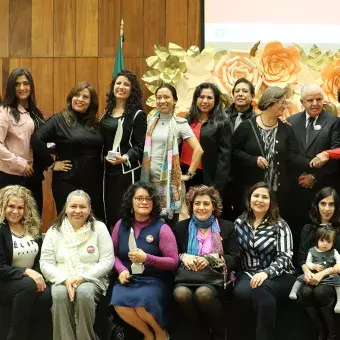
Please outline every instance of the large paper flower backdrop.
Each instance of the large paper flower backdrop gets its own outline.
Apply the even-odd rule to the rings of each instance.
[[[164,82],[171,84],[176,87],[179,99],[175,109],[175,113],[188,112],[190,107],[194,90],[200,83],[208,81],[216,84],[222,92],[225,106],[229,106],[231,102],[231,91],[237,79],[243,77],[251,81],[255,87],[254,107],[257,108],[257,102],[265,88],[271,86],[278,86],[287,90],[288,107],[286,113],[286,117],[301,110],[300,99],[301,87],[308,83],[316,83],[322,86],[325,96],[325,101],[328,109],[340,115],[340,108],[337,102],[337,91],[340,86],[340,50],[335,53],[329,51],[323,52],[315,44],[307,55],[299,45],[285,46],[279,42],[270,42],[264,46],[263,50],[259,50],[260,41],[249,50],[225,50],[217,52],[212,48],[206,48],[201,52],[197,46],[191,46],[187,51],[175,44],[169,43],[168,48],[155,44],[155,55],[145,59],[150,69],[142,77],[152,95],[148,98],[146,104],[154,109],[156,106],[154,93],[158,86]]]

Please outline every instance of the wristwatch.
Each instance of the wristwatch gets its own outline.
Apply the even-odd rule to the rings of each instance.
[[[195,173],[192,173],[188,171],[186,174],[186,175],[190,177],[191,180],[195,175]]]

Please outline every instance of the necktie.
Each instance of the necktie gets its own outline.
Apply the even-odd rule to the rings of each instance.
[[[235,121],[234,130],[234,132],[237,128],[242,122],[242,117],[241,117],[243,113],[241,112],[239,112],[237,117]]]
[[[306,146],[307,146],[311,136],[311,134],[314,128],[313,124],[315,120],[315,117],[309,117],[308,120],[306,128]]]

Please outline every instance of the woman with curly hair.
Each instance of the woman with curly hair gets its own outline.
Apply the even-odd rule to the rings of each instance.
[[[41,270],[47,281],[51,283],[52,298],[53,336],[53,340],[82,340],[97,339],[93,326],[95,319],[96,306],[101,296],[106,294],[108,286],[108,274],[111,270],[114,262],[113,248],[109,233],[104,223],[96,220],[91,211],[91,200],[88,194],[82,190],[75,190],[68,195],[65,206],[53,225],[47,232],[43,243],[40,262]]]
[[[146,115],[142,110],[142,94],[138,82],[137,77],[129,71],[123,69],[112,80],[107,98],[107,105],[100,121],[100,128],[104,141],[104,195],[106,222],[109,227],[113,227],[118,220],[121,212],[117,208],[121,205],[124,194],[130,185],[139,180],[140,174],[146,130]]]
[[[48,333],[50,322],[51,295],[39,268],[39,263],[42,240],[39,230],[40,226],[40,220],[36,204],[30,192],[27,188],[18,185],[4,186],[0,191],[0,292],[1,296],[0,303],[0,308],[9,307],[11,311],[10,316],[1,311],[0,324],[0,338],[13,340],[28,339],[50,339],[52,335]]]
[[[45,168],[49,167],[53,170],[52,189],[58,214],[60,213],[64,206],[66,199],[70,192],[79,189],[86,191],[90,196],[92,200],[92,207],[94,214],[100,218],[103,218],[102,182],[102,174],[103,170],[102,166],[101,155],[103,144],[103,139],[99,130],[99,125],[96,116],[98,109],[98,95],[89,82],[80,82],[73,87],[67,97],[67,107],[61,112],[53,115],[35,134],[32,139],[33,150],[42,158]],[[53,160],[47,147],[47,143],[55,143],[56,161]]]
[[[40,214],[42,211],[42,206],[43,202],[42,193],[43,167],[40,160],[32,150],[30,142],[32,135],[45,121],[40,109],[36,106],[34,82],[31,73],[26,69],[18,68],[13,70],[9,76],[7,83],[5,96],[0,109],[0,188],[10,185],[22,185],[29,188],[37,202],[38,207]]]
[[[168,321],[169,303],[171,299],[172,279],[172,271],[176,269],[178,264],[178,252],[174,235],[169,226],[160,219],[161,203],[156,189],[150,183],[138,182],[130,186],[124,197],[122,208],[122,219],[116,223],[112,236],[116,257],[114,268],[118,275],[119,283],[114,286],[111,303],[120,317],[144,335],[145,340],[167,340],[168,336],[165,330]]]
[[[216,261],[226,265],[226,272],[229,273],[235,270],[240,256],[236,235],[233,223],[219,218],[222,212],[222,201],[218,192],[215,188],[202,185],[190,188],[186,196],[186,201],[191,218],[181,221],[177,223],[174,230],[179,250],[181,265],[189,270],[197,272],[201,271],[209,266],[213,266]],[[222,319],[222,305],[221,300],[223,299],[225,292],[223,285],[215,285],[210,282],[203,282],[199,284],[194,284],[179,282],[175,285],[174,293],[174,297],[185,317],[192,321],[195,325],[199,324],[199,320],[203,319],[206,321],[202,326],[211,330],[211,339],[218,340],[222,340],[226,339],[225,331]]]
[[[324,269],[314,273],[306,266],[306,261],[309,250],[316,245],[316,239],[317,231],[322,227],[329,224],[336,232],[334,243],[334,249],[340,252],[340,200],[336,191],[330,187],[325,187],[316,194],[313,200],[310,213],[311,224],[307,224],[303,226],[301,234],[298,263],[304,274],[304,281],[307,283],[300,288],[299,296],[306,310],[318,332],[319,339],[326,339],[326,333],[328,333],[327,339],[331,340],[336,338],[336,330],[334,314],[333,310],[335,302],[335,290],[332,286],[319,283],[330,274],[340,273],[340,265],[337,264],[333,267]]]

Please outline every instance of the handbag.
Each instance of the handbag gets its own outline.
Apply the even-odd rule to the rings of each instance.
[[[197,287],[208,284],[217,287],[226,289],[227,285],[227,271],[224,259],[222,257],[222,261],[217,259],[210,255],[203,255],[209,261],[209,265],[203,269],[199,271],[194,271],[187,269],[182,262],[181,265],[178,269],[176,273],[175,280],[175,284],[179,284],[192,287]]]

